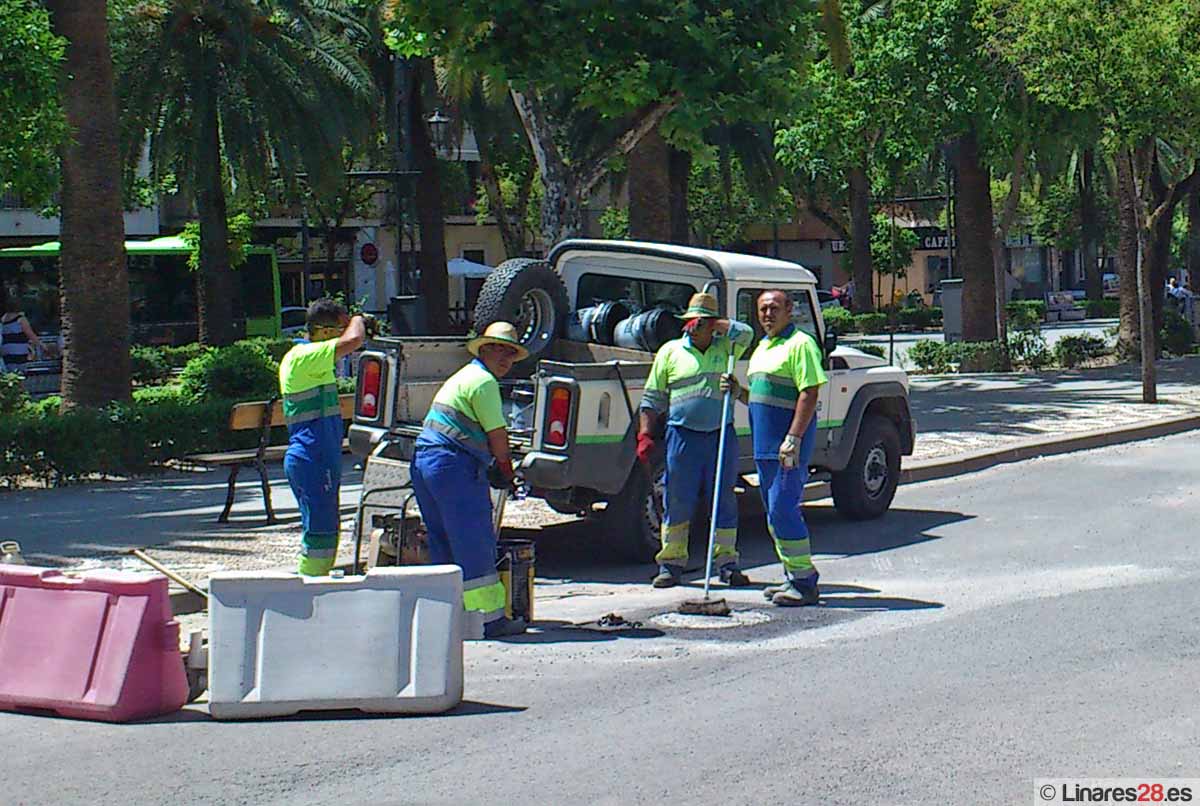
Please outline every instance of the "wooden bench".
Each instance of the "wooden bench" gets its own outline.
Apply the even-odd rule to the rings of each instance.
[[[219,524],[227,522],[234,502],[237,478],[243,466],[254,466],[257,470],[260,478],[268,525],[278,522],[273,510],[269,481],[265,462],[281,460],[287,450],[288,445],[269,445],[271,429],[285,424],[281,400],[277,397],[270,400],[239,403],[233,406],[230,413],[229,426],[231,431],[260,429],[258,448],[212,453],[198,454],[187,457],[193,463],[213,467],[230,467],[225,506],[218,520]],[[352,419],[354,407],[354,394],[344,394],[339,397],[342,420]],[[349,444],[343,439],[343,452]]]

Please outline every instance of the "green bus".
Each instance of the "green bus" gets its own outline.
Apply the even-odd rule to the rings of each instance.
[[[166,236],[150,240],[125,242],[129,274],[133,341],[140,343],[184,343],[195,340],[197,327],[196,276],[186,264],[192,249],[181,237]],[[59,292],[58,261],[60,242],[52,241],[32,246],[0,249],[0,282],[20,303],[38,333],[60,332],[58,309]],[[233,272],[241,280],[234,302],[235,319],[245,323],[245,336],[280,337],[282,333],[280,273],[274,247],[262,245],[250,245],[245,248],[246,261]]]

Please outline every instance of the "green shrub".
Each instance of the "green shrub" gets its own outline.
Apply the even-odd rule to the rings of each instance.
[[[1005,355],[1000,343],[996,341],[984,342],[957,342],[947,346],[951,363],[957,363],[959,372],[971,373],[976,372],[999,372],[1005,369]]]
[[[854,316],[854,326],[857,331],[868,335],[885,333],[887,329],[888,319],[887,314],[875,312],[876,313],[865,313]]]
[[[1164,317],[1164,325],[1159,334],[1159,340],[1163,349],[1174,355],[1186,355],[1192,351],[1194,344],[1194,333],[1192,327],[1184,317],[1175,311],[1167,309],[1163,311]]]
[[[933,308],[921,306],[903,308],[899,310],[898,315],[899,324],[904,327],[916,329],[924,329],[939,326],[941,322],[942,312],[940,308]]]
[[[1103,356],[1108,350],[1105,338],[1089,334],[1065,336],[1057,341],[1054,346],[1053,353],[1056,363],[1065,368],[1074,368],[1088,360]]]
[[[24,408],[29,403],[29,398],[25,388],[23,376],[17,373],[0,373],[0,415],[6,416],[14,414]]]
[[[1011,329],[1022,330],[1032,329],[1040,326],[1040,323],[1044,321],[1046,313],[1046,304],[1041,301],[1025,301],[1013,301],[1006,303],[1005,308],[1008,324]]]
[[[163,353],[162,348],[143,346],[135,346],[130,350],[131,366],[131,374],[134,382],[144,385],[151,385],[159,383],[170,377],[171,367]]]
[[[21,477],[31,477],[50,483],[62,483],[90,475],[134,475],[162,465],[165,461],[198,452],[250,447],[257,443],[257,431],[229,432],[227,427],[230,407],[229,401],[195,403],[178,394],[159,393],[155,396],[139,395],[130,403],[116,404],[100,410],[82,409],[60,415],[52,398],[27,406],[17,414],[0,418],[0,480],[11,486]]]
[[[947,345],[942,342],[929,339],[918,340],[909,350],[907,356],[915,365],[919,371],[927,373],[942,374],[950,371],[950,353]]]
[[[169,366],[174,369],[182,369],[193,359],[201,355],[209,348],[197,343],[178,346],[169,346],[157,348]]]
[[[827,328],[840,335],[849,332],[853,329],[855,317],[850,311],[839,306],[833,306],[823,310],[823,317]]]
[[[247,345],[261,349],[277,362],[281,361],[284,355],[296,344],[295,340],[288,338],[274,339],[263,337],[256,337],[242,340],[236,343]]]
[[[1119,315],[1120,307],[1119,300],[1113,299],[1104,299],[1100,300],[1085,300],[1086,317],[1090,319],[1099,318],[1117,318]]]
[[[867,354],[886,359],[887,355],[886,349],[882,345],[870,343],[861,343],[854,346],[855,348]]]
[[[1008,335],[1009,356],[1013,364],[1037,371],[1049,366],[1053,357],[1039,329],[1011,330]]]
[[[180,387],[185,396],[197,401],[220,400],[249,400],[270,398],[278,392],[278,364],[260,344],[240,342],[229,346],[208,350],[188,362],[180,378]]]

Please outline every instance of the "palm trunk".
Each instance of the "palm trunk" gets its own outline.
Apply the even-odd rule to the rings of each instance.
[[[854,283],[852,306],[855,313],[869,312],[875,309],[873,290],[873,274],[870,251],[872,228],[870,188],[866,165],[850,169],[848,176],[850,204],[851,277]]]
[[[1098,219],[1095,190],[1095,157],[1093,149],[1086,149],[1082,155],[1080,183],[1081,252],[1084,265],[1086,295],[1089,300],[1103,300],[1103,283],[1102,272],[1097,260],[1098,242]]]
[[[414,168],[420,175],[421,181],[417,183],[415,202],[420,232],[420,249],[418,260],[421,274],[420,291],[424,306],[427,330],[436,336],[449,333],[448,271],[445,245],[444,204],[438,161],[425,119],[422,90],[426,80],[431,77],[429,60],[415,62],[411,73],[413,82],[409,96],[412,131],[412,143]]]
[[[1005,245],[1010,229],[1016,218],[1027,160],[1028,144],[1022,140],[1016,147],[1013,157],[1012,171],[1010,177],[1009,191],[996,224],[992,242],[993,278],[995,304],[994,313],[997,340],[1002,344],[1005,368],[1010,369],[1011,358],[1008,351],[1005,303],[1006,301],[1007,254]]]
[[[671,148],[669,160],[669,180],[670,184],[669,201],[671,224],[670,241],[677,244],[690,244],[690,221],[688,207],[688,197],[692,159],[692,155],[689,151]]]
[[[629,236],[636,240],[668,242],[672,239],[670,148],[657,128],[637,142],[628,156],[629,224]]]
[[[1117,257],[1120,305],[1117,353],[1122,360],[1137,360],[1140,355],[1140,321],[1137,282],[1138,227],[1136,206],[1138,202],[1129,158],[1123,153],[1116,156],[1116,194],[1118,202],[1118,248]]]
[[[963,278],[962,321],[964,341],[991,341],[998,338],[996,323],[996,290],[992,252],[993,212],[990,191],[990,171],[980,160],[975,134],[972,130],[958,140],[955,179],[955,219],[958,267]]]
[[[106,2],[102,1],[49,0],[53,32],[68,41],[60,80],[66,118],[73,134],[62,148],[62,193],[60,270],[61,284],[61,316],[65,347],[62,389],[62,408],[95,407],[130,397],[129,316],[129,285],[125,257],[117,115],[111,55],[107,38]]]
[[[230,264],[226,202],[222,173],[219,122],[216,107],[211,98],[197,103],[202,107],[195,181],[200,229],[200,267],[197,280],[198,298],[199,339],[202,344],[213,346],[229,345],[237,339],[233,319],[233,278]]]
[[[536,90],[526,94],[513,89],[511,94],[531,146],[544,188],[541,215],[543,245],[547,250],[558,242],[577,235],[582,231],[581,205],[573,175],[555,143],[551,124],[543,103]]]

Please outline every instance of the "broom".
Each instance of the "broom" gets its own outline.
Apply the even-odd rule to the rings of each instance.
[[[731,403],[731,389],[724,394],[714,482],[712,488],[712,505],[710,515],[703,600],[689,600],[682,602],[678,610],[679,614],[692,615],[728,616],[731,611],[724,598],[710,599],[710,586],[718,507],[723,463],[726,444],[727,429],[726,424]],[[731,350],[727,365],[727,375],[734,372],[735,358]]]

